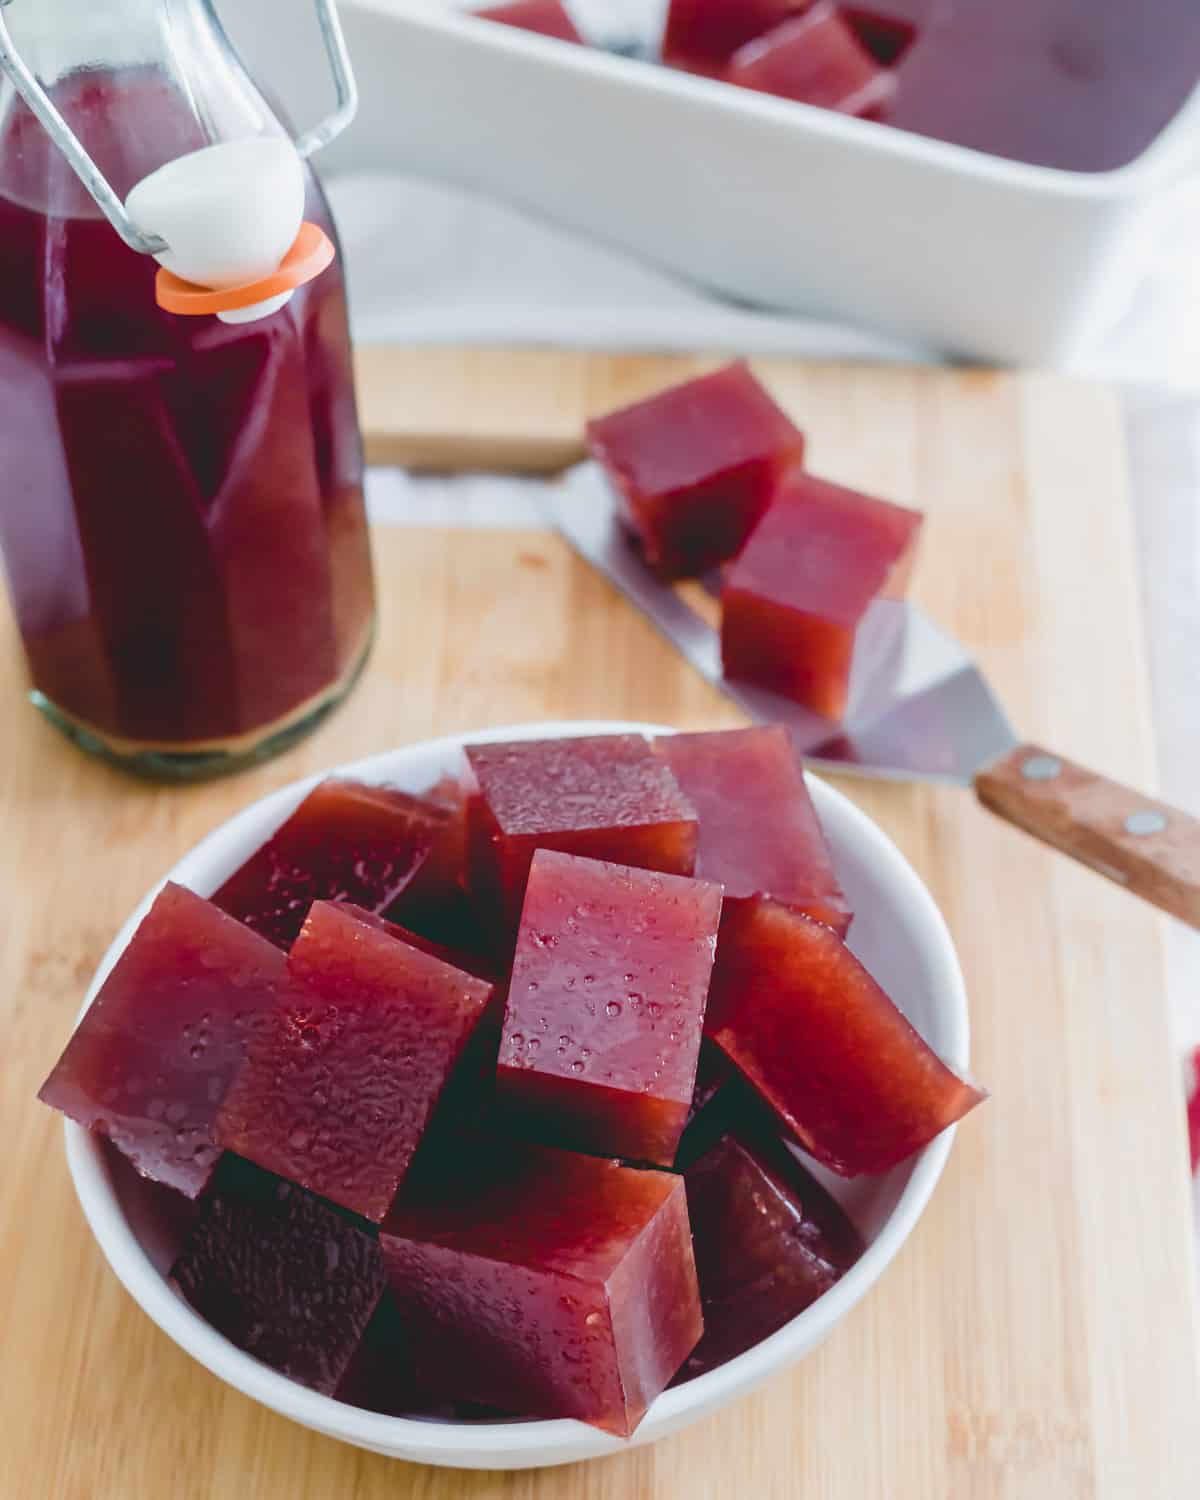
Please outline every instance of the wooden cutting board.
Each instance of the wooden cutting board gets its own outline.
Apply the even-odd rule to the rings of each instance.
[[[246,802],[307,771],[435,733],[545,717],[632,717],[703,728],[737,718],[617,596],[549,534],[388,528],[375,533],[382,601],[379,647],[353,700],[309,741],[277,762],[230,781],[180,790],[138,784],[87,760],[20,704],[19,646],[6,616],[0,638],[4,844],[0,1214],[1,1493],[17,1500],[381,1500],[403,1494],[430,1500],[732,1500],[1181,1500],[1200,1491],[1200,1399],[1180,1081],[1163,1000],[1162,918],[991,818],[957,790],[845,781],[842,788],[885,827],[931,885],[960,948],[973,1006],[974,1068],[995,1097],[963,1126],[943,1184],[898,1262],[820,1351],[757,1394],[670,1441],[588,1466],[506,1476],[408,1468],[304,1432],[227,1389],[167,1341],[121,1290],[89,1236],[69,1185],[57,1120],[32,1097],[65,1040],[93,966],[135,900],[199,837]],[[813,467],[930,512],[916,598],[976,651],[1023,731],[1149,790],[1153,766],[1121,422],[1113,393],[1044,376],[763,364],[762,374],[810,433]],[[577,356],[368,351],[361,362],[375,457],[548,465],[576,452],[583,415],[661,384],[700,362]]]

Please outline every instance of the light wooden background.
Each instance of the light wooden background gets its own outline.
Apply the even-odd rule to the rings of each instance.
[[[92,968],[135,899],[199,837],[242,804],[306,771],[434,733],[544,717],[630,717],[703,728],[736,718],[607,587],[547,534],[384,530],[375,537],[383,603],[379,646],[357,696],[312,739],[278,762],[232,781],[183,790],[139,785],[83,758],[18,702],[19,651],[6,616],[0,631],[3,978],[0,988],[0,1496],[23,1500],[391,1500],[677,1500],[1181,1500],[1200,1492],[1200,1404],[1180,1080],[1166,1030],[1160,919],[1127,896],[991,819],[962,790],[842,783],[897,841],[935,891],[960,947],[973,1005],[974,1067],[995,1098],[965,1124],[936,1198],[896,1265],[820,1351],[755,1396],[656,1448],[539,1474],[468,1474],[401,1466],[302,1431],[222,1386],[166,1340],[122,1292],[91,1241],[69,1186],[57,1121],[32,1096],[65,1040]],[[1119,423],[1111,394],[1044,377],[763,365],[761,371],[811,434],[813,467],[931,512],[916,598],[977,650],[1023,732],[1149,789],[1152,759]],[[512,457],[515,432],[540,455],[569,453],[583,415],[678,375],[679,362],[557,356],[367,355],[369,421],[394,455],[453,451],[466,431],[476,452]]]

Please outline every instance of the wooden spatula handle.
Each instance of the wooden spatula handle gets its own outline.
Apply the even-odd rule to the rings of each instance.
[[[1025,744],[977,775],[974,788],[981,803],[998,815],[1195,927],[1200,928],[1200,820],[1105,778],[1036,745]]]

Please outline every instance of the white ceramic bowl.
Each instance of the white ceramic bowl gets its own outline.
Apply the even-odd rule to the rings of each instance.
[[[166,1334],[220,1378],[274,1410],[312,1429],[382,1454],[430,1464],[486,1469],[539,1467],[621,1452],[626,1443],[570,1420],[467,1423],[388,1417],[342,1404],[291,1381],[239,1350],[202,1320],[165,1281],[161,1227],[139,1220],[127,1188],[98,1139],[75,1123],[66,1122],[67,1157],[80,1203],[105,1256],[127,1290]],[[937,1051],[960,1070],[968,1063],[968,1013],[962,976],[948,931],[923,883],[887,837],[843,796],[814,778],[810,787],[844,887],[856,911],[850,944]],[[725,1366],[660,1396],[633,1437],[633,1445],[653,1443],[741,1395],[818,1345],[876,1281],[910,1234],[945,1165],[954,1133],[950,1128],[914,1160],[882,1177],[849,1184],[822,1174],[852,1214],[869,1245],[861,1259],[829,1293],[775,1334]],[[421,791],[458,763],[464,742],[591,733],[666,731],[642,724],[571,722],[510,727],[417,744],[335,768],[332,773]],[[208,836],[166,876],[207,896],[285,819],[320,777],[311,777],[264,797]],[[101,962],[85,1000],[85,1010],[157,892],[156,885],[126,923]]]

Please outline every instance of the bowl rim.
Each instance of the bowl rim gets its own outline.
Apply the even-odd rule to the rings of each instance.
[[[820,1341],[868,1291],[899,1251],[924,1211],[949,1157],[957,1127],[945,1129],[916,1159],[898,1200],[861,1258],[830,1291],[768,1338],[714,1370],[659,1395],[631,1440],[617,1439],[572,1419],[464,1423],[382,1415],[336,1401],[295,1382],[235,1347],[194,1312],[151,1261],[120,1210],[98,1139],[70,1119],[64,1121],[66,1154],[77,1197],[103,1255],[125,1289],[167,1336],[216,1376],[277,1413],[358,1446],[394,1456],[468,1467],[525,1459],[532,1464],[617,1453],[653,1441],[742,1394],[789,1363],[793,1345],[806,1350]],[[94,971],[76,1025],[165,881],[177,878],[187,885],[187,868],[211,858],[228,840],[277,814],[275,828],[308,791],[328,775],[382,781],[400,757],[447,758],[469,743],[610,733],[672,734],[670,726],[623,720],[573,720],[506,725],[412,742],[300,778],[255,800],[211,831],[152,886],[119,931]],[[942,914],[919,876],[889,837],[844,794],[806,770],[806,778],[820,817],[854,827],[887,869],[887,881],[903,887],[939,967],[947,1040],[939,1054],[962,1072],[968,1064],[969,1022],[965,984],[954,945]]]
[[[794,101],[732,87],[721,81],[595,47],[565,45],[556,38],[486,20],[459,0],[444,9],[425,0],[346,0],[346,8],[455,35],[464,43],[539,60],[548,66],[627,86],[640,93],[657,91],[725,112],[746,114],[888,157],[913,161],[961,177],[984,180],[1015,190],[1085,201],[1106,201],[1134,195],[1184,172],[1197,153],[1196,132],[1200,125],[1200,81],[1143,152],[1120,167],[1094,172],[1031,163]]]

